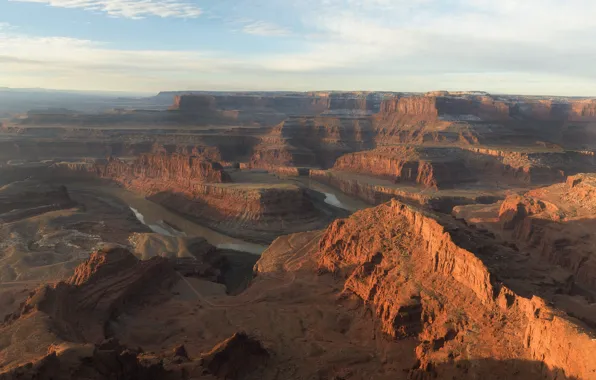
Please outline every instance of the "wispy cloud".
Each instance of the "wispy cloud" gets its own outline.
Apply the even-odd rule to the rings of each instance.
[[[176,51],[153,49],[142,51],[114,49],[110,44],[60,37],[35,37],[17,34],[18,29],[0,28],[0,81],[35,80],[55,81],[62,80],[94,88],[119,89],[160,88],[256,88],[313,89],[317,88],[406,90],[453,89],[477,88],[505,92],[542,92],[576,94],[596,93],[596,48],[592,38],[596,33],[596,2],[589,0],[414,0],[219,0],[204,10],[217,29],[218,44],[189,43],[184,46],[216,46],[214,51]],[[187,0],[156,1],[142,0],[19,0],[40,2],[56,6],[84,8],[130,18],[153,16],[172,17],[197,17],[201,12]],[[252,46],[238,46],[236,34],[219,33],[223,29],[264,37]],[[177,42],[193,39],[194,35],[185,31]],[[35,62],[46,62],[45,73]],[[207,29],[206,23],[201,25],[201,32]]]
[[[133,19],[138,19],[153,16],[165,18],[194,18],[198,17],[202,14],[202,10],[193,4],[174,0],[10,0],[10,1],[48,4],[48,6],[64,8],[78,8],[91,11],[102,12],[114,17],[121,17]]]
[[[243,27],[242,31],[247,34],[262,36],[286,36],[290,34],[289,29],[280,26],[275,24],[263,21],[252,21],[247,24]]]

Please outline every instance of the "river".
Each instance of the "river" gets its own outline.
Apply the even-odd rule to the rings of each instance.
[[[143,197],[123,188],[115,186],[90,186],[83,184],[69,185],[72,189],[82,188],[86,191],[91,191],[101,196],[102,194],[109,197],[113,197],[127,204],[138,220],[156,233],[168,236],[174,236],[203,237],[211,244],[221,249],[227,249],[260,255],[268,246],[251,243],[219,233],[208,228],[200,225],[158,204],[148,200]]]
[[[156,233],[167,236],[185,236],[192,237],[197,236],[205,238],[209,243],[221,249],[227,249],[260,255],[268,246],[251,243],[220,233],[198,224],[164,207],[130,191],[120,187],[107,185],[101,186],[91,186],[83,184],[72,184],[73,189],[77,187],[102,195],[116,198],[128,205],[138,220]],[[370,206],[331,187],[308,178],[296,178],[292,179],[309,188],[325,195],[325,202],[330,205],[353,212]]]
[[[309,178],[301,177],[293,179],[297,182],[313,190],[325,195],[325,203],[351,212],[355,212],[372,206],[358,199],[351,197],[344,193],[327,185]]]

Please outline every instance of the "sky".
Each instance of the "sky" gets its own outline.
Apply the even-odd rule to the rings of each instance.
[[[111,0],[0,0],[0,87],[117,91],[152,93],[163,90],[367,90],[390,91],[474,90],[497,93],[596,96],[596,1],[591,0]]]

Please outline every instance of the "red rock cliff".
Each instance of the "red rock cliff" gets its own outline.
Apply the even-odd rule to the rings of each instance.
[[[105,166],[101,165],[98,167],[100,176],[107,178],[122,178],[126,177],[140,179],[158,179],[161,181],[168,181],[177,185],[186,186],[195,181],[214,183],[231,182],[230,178],[219,164],[206,161],[199,157],[190,156],[175,154],[170,155],[160,154],[144,154],[132,162],[128,163],[118,159],[110,159]]]
[[[596,364],[590,359],[596,352],[596,342],[592,331],[561,311],[548,306],[546,301],[533,293],[541,290],[532,286],[533,276],[544,276],[544,268],[527,262],[522,270],[516,269],[518,253],[498,244],[494,238],[479,231],[470,230],[451,219],[425,214],[395,201],[354,214],[351,218],[335,222],[329,227],[320,241],[319,254],[319,269],[334,273],[345,279],[345,291],[356,294],[370,307],[381,322],[382,331],[396,338],[419,337],[420,343],[416,351],[419,359],[419,367],[413,371],[424,379],[430,373],[441,378],[464,375],[441,368],[441,364],[457,360],[463,349],[468,357],[489,357],[495,360],[540,360],[557,375],[581,379],[592,379],[596,377]],[[555,297],[554,293],[542,292],[545,297]]]

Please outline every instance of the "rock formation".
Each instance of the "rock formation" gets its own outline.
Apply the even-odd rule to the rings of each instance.
[[[566,183],[551,186],[530,191],[523,196],[512,196],[508,198],[501,204],[498,217],[502,227],[506,231],[511,231],[512,237],[516,243],[544,260],[567,268],[573,273],[572,286],[583,286],[596,291],[596,280],[593,275],[596,268],[596,262],[592,250],[594,243],[590,230],[593,225],[593,216],[596,209],[595,197],[596,185],[594,175],[581,174],[569,177]]]
[[[9,314],[0,327],[0,378],[51,379],[87,378],[192,379],[479,379],[596,379],[596,293],[594,249],[596,105],[594,99],[492,95],[486,93],[440,91],[426,94],[346,92],[163,93],[145,111],[123,107],[95,114],[52,109],[4,118],[0,127],[0,312]],[[174,210],[176,229],[170,220],[147,224],[120,199],[146,205],[148,210],[168,211],[146,199]],[[215,248],[245,246],[230,236],[253,242],[273,242],[261,257]],[[338,208],[353,201],[348,194],[375,206],[352,214]],[[167,111],[163,98],[176,96]],[[142,200],[115,184],[148,198]],[[98,250],[106,241],[120,244]]]
[[[201,364],[208,372],[221,379],[228,379],[232,380],[244,378],[266,364],[269,356],[268,352],[262,347],[261,343],[247,336],[246,333],[236,333],[231,337],[222,342],[217,345],[210,351],[201,355]]]
[[[171,285],[175,279],[174,274],[166,259],[156,258],[146,261],[139,261],[129,252],[120,248],[106,248],[95,253],[84,263],[79,266],[69,280],[57,283],[53,286],[47,285],[32,293],[19,312],[7,317],[1,329],[2,335],[14,339],[10,344],[2,345],[2,367],[9,368],[33,360],[46,353],[48,345],[100,343],[109,336],[109,322],[125,309],[149,296],[154,300],[158,299],[159,291]]]
[[[167,182],[171,182],[173,186],[189,186],[194,182],[202,182],[215,183],[230,182],[230,180],[219,164],[209,162],[199,157],[180,155],[144,154],[137,158],[134,162],[130,163],[115,159],[110,159],[105,166],[98,165],[99,175],[104,178],[125,179],[129,178],[149,181],[156,180]]]
[[[336,161],[333,170],[346,171],[373,175],[389,179],[397,183],[418,184],[426,188],[443,188],[464,185],[478,180],[466,165],[458,149],[425,149],[406,147],[385,147],[374,150],[350,154],[341,157]]]
[[[209,162],[199,158],[175,154],[171,155],[158,154],[154,155],[143,155],[131,162],[111,158],[106,164],[98,164],[96,169],[99,176],[112,180],[131,190],[142,194],[151,200],[194,218],[212,228],[232,236],[236,236],[258,242],[269,242],[282,233],[294,232],[322,227],[333,218],[332,214],[320,209],[328,206],[315,207],[313,202],[318,202],[312,193],[299,186],[285,183],[228,183],[232,180],[219,164]]]
[[[360,212],[349,219],[335,222],[321,239],[319,265],[321,270],[338,274],[345,279],[344,291],[354,293],[370,306],[379,319],[384,332],[399,339],[417,335],[421,342],[416,351],[420,363],[413,372],[430,372],[440,377],[459,372],[453,368],[445,371],[443,363],[457,363],[461,355],[490,358],[505,361],[514,359],[543,361],[548,368],[558,368],[559,375],[575,378],[594,378],[596,371],[588,357],[596,352],[592,331],[561,311],[548,306],[563,289],[550,288],[543,279],[541,284],[532,285],[532,277],[557,276],[558,270],[554,267],[547,273],[543,264],[518,258],[519,253],[501,245],[491,237],[448,220],[423,214],[397,202],[392,202],[373,209]],[[459,367],[460,376],[470,369]]]

